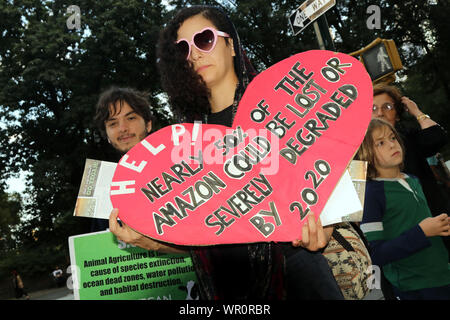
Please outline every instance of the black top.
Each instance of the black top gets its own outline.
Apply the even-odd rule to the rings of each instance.
[[[246,244],[240,244],[236,245],[222,245],[209,247],[210,251],[211,264],[216,275],[216,284],[220,291],[223,299],[242,299],[246,298],[246,292],[250,285],[249,281],[251,278],[251,271],[248,248]],[[216,124],[231,127],[232,123],[232,105],[219,112],[208,114],[208,124]]]
[[[208,124],[218,124],[222,125],[229,126],[231,127],[232,123],[232,108],[231,106],[219,112],[215,113],[210,113],[208,116]],[[278,245],[284,254],[284,255],[288,257],[296,253],[299,249],[300,248],[295,247],[294,248],[290,242],[287,243],[278,243]]]
[[[217,113],[211,113],[208,115],[208,119],[207,123],[210,124],[215,124],[222,125],[230,127],[232,126],[232,117],[233,119],[232,110],[232,106],[230,106]]]
[[[446,132],[440,125],[435,125],[425,129],[406,129],[402,127],[396,127],[402,139],[405,147],[404,172],[412,174],[418,177],[427,200],[430,209],[433,216],[450,211],[444,197],[439,188],[436,180],[426,158],[434,155],[446,144],[447,140]]]

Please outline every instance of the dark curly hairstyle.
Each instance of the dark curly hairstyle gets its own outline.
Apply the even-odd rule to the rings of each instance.
[[[157,63],[161,78],[161,83],[164,90],[168,95],[170,105],[178,121],[183,122],[192,122],[195,120],[203,120],[203,117],[210,112],[209,91],[201,77],[195,73],[190,63],[180,54],[175,45],[178,29],[184,21],[193,16],[200,14],[212,22],[217,29],[229,34],[232,39],[235,51],[234,64],[236,74],[240,80],[245,68],[249,68],[250,64],[247,59],[246,66],[242,65],[241,61],[245,59],[236,30],[225,12],[218,8],[210,6],[192,6],[180,10],[160,33],[157,49]],[[255,73],[254,70],[250,68],[251,73],[253,70],[252,77]]]
[[[94,119],[95,123],[103,138],[107,138],[105,126],[105,121],[109,119],[110,115],[110,106],[114,107],[114,115],[120,113],[124,101],[139,115],[143,118],[146,124],[150,121],[153,121],[153,115],[151,111],[151,107],[145,93],[141,92],[131,88],[122,88],[113,86],[102,92],[96,106],[96,113]],[[119,106],[117,106],[116,102],[119,102]]]

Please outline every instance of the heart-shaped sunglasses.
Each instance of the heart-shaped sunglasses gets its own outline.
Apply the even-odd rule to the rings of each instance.
[[[183,56],[186,56],[186,60],[188,60],[190,56],[191,52],[191,45],[193,45],[199,50],[203,52],[207,53],[213,50],[216,44],[218,36],[225,37],[231,37],[227,33],[220,31],[214,29],[210,27],[207,27],[194,34],[191,41],[189,41],[186,39],[179,39],[176,43],[177,48]]]

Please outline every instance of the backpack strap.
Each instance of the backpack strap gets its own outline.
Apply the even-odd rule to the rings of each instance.
[[[353,247],[351,245],[337,230],[337,228],[334,228],[332,235],[336,241],[338,241],[342,246],[342,247],[348,251],[355,251]]]
[[[371,249],[367,240],[364,234],[361,229],[358,225],[358,224],[354,222],[350,222],[351,225],[356,232],[357,232],[365,246],[369,253],[371,252]]]

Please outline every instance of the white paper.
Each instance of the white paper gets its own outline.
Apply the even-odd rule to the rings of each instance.
[[[348,171],[346,170],[327,202],[320,216],[321,221],[323,226],[338,223],[345,221],[355,221],[350,216],[363,210],[362,205]],[[356,220],[361,221],[358,217]]]

